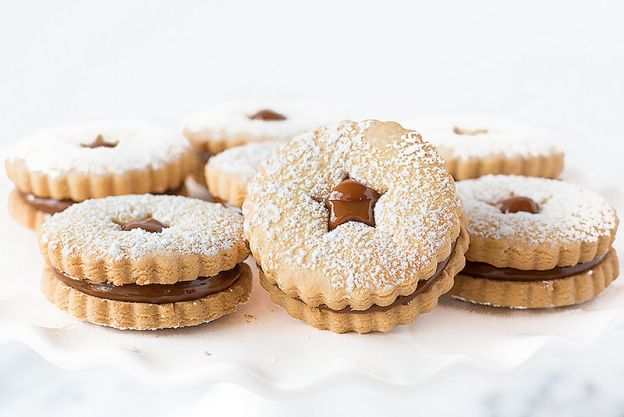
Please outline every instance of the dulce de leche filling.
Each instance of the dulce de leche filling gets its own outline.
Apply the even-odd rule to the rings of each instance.
[[[171,284],[149,284],[145,285],[129,284],[118,286],[107,283],[102,283],[72,278],[65,274],[55,269],[56,277],[66,285],[88,295],[111,300],[127,302],[157,304],[164,304],[196,300],[227,290],[240,278],[243,267],[239,264],[227,271],[223,271],[213,277],[200,277],[191,281],[182,281]]]
[[[19,191],[22,200],[37,210],[49,214],[54,214],[63,211],[73,204],[77,203],[76,201],[69,199],[59,199],[39,197],[32,194]],[[168,189],[161,193],[150,193],[157,195],[174,195],[179,193],[185,184],[182,184],[176,188]]]
[[[374,210],[375,204],[380,197],[379,193],[373,189],[363,184],[349,178],[347,178],[335,186],[329,195],[325,203],[326,207],[329,211],[329,218],[328,229],[332,230],[340,225],[350,221],[355,221],[364,223],[372,227],[375,227]]]
[[[363,314],[375,312],[381,312],[386,311],[401,305],[407,305],[419,295],[423,293],[437,282],[447,267],[456,249],[457,241],[455,241],[452,246],[450,255],[443,261],[438,264],[433,275],[427,279],[419,282],[415,291],[408,295],[397,297],[393,303],[387,306],[372,305],[371,307],[365,310],[355,310],[348,307],[338,310],[332,309],[326,305],[322,304],[316,307],[320,310],[326,310],[341,314]],[[295,298],[302,302],[299,298]]]
[[[467,261],[464,270],[460,273],[473,277],[495,280],[514,281],[546,281],[565,278],[589,271],[597,266],[605,260],[606,254],[587,262],[571,266],[558,267],[548,270],[522,270],[511,268],[499,268],[486,263],[475,262]]]

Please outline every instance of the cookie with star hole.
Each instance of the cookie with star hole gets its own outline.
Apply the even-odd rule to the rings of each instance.
[[[552,137],[535,129],[509,121],[484,117],[475,118],[451,116],[439,116],[409,121],[406,125],[422,134],[423,138],[437,146],[439,152],[447,160],[447,169],[455,179],[460,180],[479,177],[484,175],[493,174],[519,175],[552,178],[558,178],[564,166],[564,153],[555,143]]]
[[[619,274],[619,264],[616,252],[612,245],[618,226],[618,218],[615,210],[604,198],[593,192],[572,184],[555,180],[517,176],[487,176],[477,179],[458,182],[458,192],[464,203],[464,211],[469,223],[470,245],[465,269],[457,276],[451,293],[453,297],[474,303],[519,309],[559,307],[582,303],[597,297]]]
[[[61,309],[82,320],[99,325],[123,329],[147,330],[193,326],[212,321],[233,311],[248,299],[251,288],[251,270],[244,262],[250,252],[243,236],[243,220],[239,214],[218,204],[180,196],[156,196],[147,194],[109,197],[77,203],[50,218],[42,227],[39,238],[40,249],[46,264],[43,274],[42,290],[47,299]]]
[[[263,163],[249,185],[247,198],[243,204],[246,236],[259,267],[261,283],[276,304],[281,306],[292,316],[319,328],[340,332],[359,332],[388,331],[400,324],[408,324],[437,305],[438,298],[452,288],[454,276],[464,267],[464,254],[468,246],[468,237],[462,222],[461,204],[452,178],[445,169],[445,163],[433,146],[423,141],[418,133],[405,129],[396,123],[369,120],[361,122],[345,121],[331,127],[323,127],[299,136],[279,149]]]
[[[60,212],[74,203],[88,199],[116,195],[149,193],[158,194],[184,194],[184,178],[200,164],[196,154],[182,136],[143,122],[93,123],[61,126],[37,132],[14,145],[4,163],[8,176],[15,185],[15,190],[10,194],[9,208],[14,217],[27,226],[36,229],[52,214]]]
[[[183,131],[184,135],[202,155],[204,161],[208,161],[210,156],[229,148],[246,144],[271,141],[287,141],[299,134],[327,123],[337,120],[336,116],[323,107],[309,103],[258,103],[242,102],[240,103],[224,103],[194,114],[185,121]]]

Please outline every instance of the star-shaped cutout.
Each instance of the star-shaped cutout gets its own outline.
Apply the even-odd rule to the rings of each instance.
[[[93,142],[88,144],[81,144],[82,147],[85,147],[93,149],[94,148],[98,148],[103,147],[112,148],[117,146],[117,142],[109,142],[104,139],[103,135],[99,134]]]
[[[269,109],[261,109],[254,114],[247,117],[252,120],[271,121],[281,121],[286,120],[286,116]]]
[[[380,196],[378,192],[371,188],[354,180],[347,178],[335,186],[329,195],[326,201],[326,206],[329,211],[329,230],[331,231],[340,225],[349,221],[356,221],[361,222],[373,227],[375,226],[374,211],[374,206]]]
[[[533,214],[536,214],[540,212],[539,204],[532,199],[528,197],[522,196],[513,196],[499,202],[497,205],[501,212],[507,214],[509,213],[526,212]]]
[[[148,232],[153,233],[158,233],[162,231],[162,229],[167,228],[167,227],[157,220],[151,217],[144,219],[139,221],[127,223],[122,225],[122,231],[128,231],[139,228]]]

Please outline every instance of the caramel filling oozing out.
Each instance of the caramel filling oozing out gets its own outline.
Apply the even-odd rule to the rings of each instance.
[[[356,221],[361,222],[373,227],[375,226],[374,211],[374,206],[380,196],[378,192],[371,188],[352,179],[345,179],[334,187],[327,199],[325,204],[329,212],[329,222],[328,226],[330,231],[334,229],[340,225],[349,221]]]

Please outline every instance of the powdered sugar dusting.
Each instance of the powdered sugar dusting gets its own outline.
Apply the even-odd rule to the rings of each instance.
[[[336,119],[334,114],[323,107],[311,105],[310,103],[273,103],[251,102],[242,102],[238,103],[224,103],[209,109],[195,113],[186,120],[184,128],[191,132],[200,133],[208,140],[220,140],[239,137],[245,137],[247,142],[274,140],[288,140],[303,132],[313,129],[320,125],[328,123]],[[270,109],[285,116],[286,120],[274,121],[253,120],[248,117],[263,109]]]
[[[150,255],[185,254],[196,254],[208,256],[214,256],[224,251],[237,247],[243,239],[243,221],[239,214],[220,205],[186,197],[165,195],[157,196],[146,194],[109,197],[101,199],[94,199],[73,205],[64,211],[53,216],[44,224],[39,238],[53,248],[60,247],[65,255],[85,253],[90,254],[96,259],[130,259],[134,260]],[[121,225],[149,217],[153,217],[168,227],[157,233],[150,233],[141,229],[123,231]]]
[[[536,244],[548,242],[563,244],[574,242],[594,242],[603,236],[609,236],[618,223],[615,210],[604,198],[593,192],[572,184],[560,181],[529,177],[500,175],[482,177],[478,179],[461,181],[457,184],[458,192],[464,203],[464,211],[469,220],[469,235],[498,239],[519,240]],[[540,213],[534,214],[523,212],[503,214],[495,204],[512,196],[523,196],[531,198],[540,205]]]
[[[31,172],[40,172],[52,177],[59,177],[71,171],[87,174],[121,174],[131,170],[162,167],[178,159],[190,149],[190,144],[180,135],[144,122],[94,122],[94,123],[59,126],[37,132],[14,145],[10,152],[9,160],[16,163],[22,161]],[[114,147],[104,147],[90,148],[81,145],[93,143],[99,134],[107,142],[118,144]]]
[[[231,148],[220,153],[209,159],[208,164],[213,168],[221,172],[226,172],[234,175],[246,181],[252,178],[257,171],[259,163],[264,160],[269,158],[275,150],[280,144],[280,142],[263,142],[244,145],[237,147]]]
[[[346,121],[332,127],[321,128],[300,136],[281,148],[268,160],[260,164],[259,172],[249,185],[248,197],[243,206],[246,232],[254,253],[259,252],[264,271],[277,271],[282,264],[313,271],[333,286],[354,294],[375,290],[390,290],[406,282],[414,282],[416,274],[424,269],[436,267],[438,252],[456,237],[450,234],[458,228],[459,219],[457,213],[460,203],[455,193],[454,183],[444,168],[444,162],[430,145],[426,143],[414,132],[405,131],[398,124],[367,121],[358,123]],[[333,187],[348,176],[382,193],[375,207],[376,227],[371,227],[359,222],[348,222],[328,232],[328,213],[323,202]]]
[[[447,158],[461,158],[484,157],[499,155],[510,157],[547,156],[561,154],[562,150],[557,147],[552,137],[540,131],[509,121],[485,117],[471,118],[448,116],[433,117],[413,120],[405,124],[409,128],[413,129],[421,133],[424,139],[436,145],[441,154]],[[473,134],[459,134],[458,131],[471,133]]]

